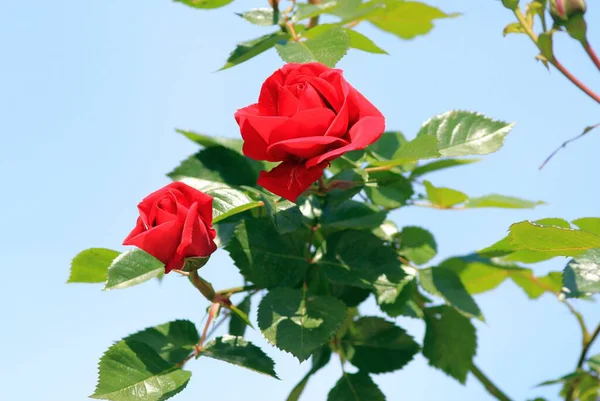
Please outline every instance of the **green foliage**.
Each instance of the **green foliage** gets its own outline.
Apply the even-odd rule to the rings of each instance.
[[[199,341],[200,337],[194,324],[187,320],[177,320],[167,323],[149,328],[126,337],[123,341],[128,342],[135,342],[142,343],[146,345],[167,362],[175,365],[183,361],[192,351],[194,347]]]
[[[466,111],[452,111],[434,117],[427,121],[421,128],[417,136],[435,136],[438,141],[438,150],[442,156],[449,157],[475,155],[482,155],[495,152],[503,145],[504,138],[510,131],[514,125],[505,122],[493,120],[480,114]]]
[[[455,272],[447,268],[441,267],[435,267],[419,270],[419,279],[422,286],[426,291],[433,295],[440,296],[451,306],[467,317],[474,317],[483,320],[483,316],[478,306],[475,301],[467,291],[464,286],[459,277]]]
[[[243,141],[239,139],[216,137],[198,133],[193,131],[177,129],[176,132],[182,135],[201,146],[205,148],[217,147],[221,146],[235,151],[241,154],[242,150]]]
[[[279,13],[274,13],[272,8],[256,8],[237,15],[239,15],[246,20],[253,24],[261,26],[270,26],[278,24],[279,17]]]
[[[387,52],[378,46],[369,38],[361,33],[351,29],[345,29],[346,34],[348,35],[349,41],[349,46],[352,48],[375,54],[388,54]]]
[[[289,39],[289,35],[280,31],[277,31],[272,33],[264,35],[255,39],[239,43],[229,56],[225,64],[220,70],[224,70],[242,63],[274,47],[277,43],[284,42]]]
[[[274,368],[274,362],[258,347],[240,337],[227,335],[216,338],[205,345],[199,355],[200,357],[204,356],[223,361],[277,378]]]
[[[330,29],[320,34],[303,41],[297,41],[289,40],[284,44],[276,44],[275,47],[280,57],[287,62],[305,63],[310,62],[319,62],[331,67],[334,67],[340,59],[344,57],[350,46],[350,38],[344,28],[334,26]]]
[[[541,201],[529,201],[514,197],[494,194],[490,195],[480,197],[469,198],[464,207],[473,208],[478,208],[491,207],[520,209],[523,208],[533,208],[536,206],[546,204]]]
[[[352,364],[362,372],[381,373],[394,371],[402,368],[412,360],[415,354],[419,352],[420,347],[405,330],[381,318],[375,317],[362,317],[355,322],[352,329],[341,341],[344,353]]]
[[[385,396],[367,373],[359,372],[354,374],[344,373],[342,377],[331,390],[327,397],[327,401],[385,401],[386,397]]]
[[[387,213],[373,206],[356,201],[351,200],[340,204],[327,206],[323,212],[321,223],[322,229],[327,232],[331,232],[348,229],[360,230],[367,229],[372,229],[380,226],[386,218]]]
[[[449,159],[437,160],[420,166],[413,169],[411,173],[411,177],[417,177],[433,172],[440,170],[457,166],[471,164],[480,161],[480,159],[473,158],[471,159]]]
[[[567,265],[563,274],[563,283],[567,296],[577,297],[600,292],[600,249],[591,249],[571,260]]]
[[[119,252],[104,248],[91,248],[81,252],[77,255],[76,255],[71,264],[71,271],[67,283],[98,283],[105,282],[107,278],[107,272],[109,267],[114,259],[119,256]]]
[[[176,2],[182,3],[189,6],[194,8],[205,9],[210,9],[219,8],[231,3],[234,0],[172,0]]]
[[[183,370],[161,358],[150,346],[140,342],[124,340],[113,345],[102,357],[99,364],[99,380],[95,391],[91,398],[115,401],[162,401],[172,397],[184,389],[191,376],[191,372]]]
[[[287,234],[279,234],[268,219],[250,219],[242,222],[236,227],[234,236],[227,245],[226,249],[245,278],[260,287],[269,288],[285,285],[291,286],[295,284],[303,277],[308,265],[306,258],[306,242],[309,234],[302,230]]]
[[[399,252],[412,262],[418,265],[424,264],[431,260],[437,253],[437,245],[435,239],[432,234],[428,231],[419,227],[411,226],[403,227],[400,237],[400,247]]]
[[[258,312],[258,324],[263,334],[268,341],[280,349],[291,353],[301,361],[306,360],[314,350],[327,342],[337,330],[344,320],[346,313],[346,307],[342,302],[332,296],[317,296],[304,291],[287,288],[277,288],[270,291],[261,301]]]
[[[448,306],[439,306],[426,309],[425,319],[426,323],[426,330],[423,347],[423,354],[429,361],[430,365],[440,369],[463,384],[466,382],[467,375],[471,368],[473,358],[476,352],[477,345],[475,328],[469,319]]]
[[[374,25],[383,30],[393,34],[403,39],[411,39],[417,36],[426,34],[434,27],[433,21],[437,19],[453,17],[457,14],[446,14],[437,8],[421,2],[396,0],[375,1],[375,2],[384,5],[366,16],[366,19]]]
[[[328,237],[328,247],[323,259],[318,262],[320,267],[327,278],[334,282],[342,284],[375,290],[380,283],[384,276],[390,287],[394,287],[403,280],[406,274],[402,268],[394,249],[384,243],[384,241],[368,231],[353,231],[349,230],[333,234]]]
[[[140,284],[153,278],[163,273],[164,267],[163,263],[147,253],[139,249],[135,249],[123,253],[113,260],[108,269],[107,280],[105,287],[106,290],[126,288]]]
[[[302,215],[298,207],[294,204],[284,199],[281,199],[276,202],[264,194],[261,198],[264,203],[265,209],[269,218],[279,233],[283,234],[291,232],[301,227],[302,223]]]
[[[242,337],[244,334],[248,325],[241,317],[234,313],[230,318],[229,327],[229,334],[233,336]],[[250,313],[251,300],[251,296],[246,296],[237,306],[238,309],[247,315]]]
[[[369,178],[376,181],[376,186],[366,186],[365,192],[373,204],[380,206],[386,209],[393,209],[398,208],[406,204],[413,194],[413,188],[411,182],[402,175],[391,171],[377,171],[369,174]]]
[[[429,181],[424,181],[427,196],[429,201],[440,208],[451,208],[451,207],[464,202],[468,199],[468,196],[462,192],[448,188],[442,187],[436,187],[432,185]]]

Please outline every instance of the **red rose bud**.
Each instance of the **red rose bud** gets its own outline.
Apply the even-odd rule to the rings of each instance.
[[[385,120],[381,112],[343,78],[342,71],[338,69],[331,69],[319,63],[309,63],[305,64],[289,63],[270,76],[262,86],[258,102],[237,111],[235,117],[244,140],[243,153],[253,159],[281,163],[270,171],[260,173],[258,184],[278,195],[293,201],[312,184],[320,178],[330,161],[350,151],[363,149],[377,140],[385,130]]]
[[[555,21],[560,21],[558,20],[566,21],[570,19],[571,17],[584,14],[586,11],[586,5],[585,0],[550,0],[550,12]]]
[[[122,245],[134,245],[150,254],[165,264],[165,274],[174,269],[182,269],[188,257],[197,267],[202,264],[197,262],[207,259],[217,248],[214,240],[216,233],[212,226],[212,204],[213,198],[181,182],[174,182],[145,197],[142,202],[138,204],[139,216],[135,227],[124,241]]]

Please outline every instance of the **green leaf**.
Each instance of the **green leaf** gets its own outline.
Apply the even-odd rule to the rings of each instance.
[[[541,33],[538,37],[538,43],[542,56],[547,60],[551,60],[554,58],[553,51],[553,31],[548,31],[550,32],[545,32]]]
[[[591,249],[571,260],[567,265],[563,274],[563,284],[565,288],[564,292],[571,297],[578,297],[600,292],[600,249]]]
[[[521,24],[517,22],[514,22],[509,24],[504,28],[503,32],[503,36],[507,36],[509,34],[524,34],[527,32],[526,31]]]
[[[433,21],[437,19],[457,17],[457,14],[447,14],[435,7],[419,2],[414,1],[388,0],[384,2],[385,6],[371,13],[366,16],[367,20],[379,28],[395,35],[403,39],[411,39],[417,36],[424,35],[433,29]]]
[[[450,111],[432,118],[423,124],[417,136],[433,136],[437,138],[440,155],[447,157],[488,154],[497,151],[503,144],[504,139],[514,125],[505,122],[494,120],[477,113],[465,111]]]
[[[389,171],[377,171],[369,173],[369,178],[376,181],[376,186],[368,186],[364,188],[367,195],[375,205],[381,206],[386,209],[394,209],[403,206],[410,199],[414,192],[410,181],[400,174]]]
[[[286,41],[289,37],[289,35],[280,31],[276,31],[276,32],[262,36],[258,38],[251,40],[239,43],[229,56],[225,65],[220,70],[227,69],[242,63],[274,47],[277,43]]]
[[[292,286],[302,279],[308,266],[306,258],[306,245],[308,238],[308,230],[298,230],[292,233],[284,234],[279,234],[275,229],[270,221],[266,219],[250,219],[242,222],[236,227],[235,236],[230,241],[226,248],[242,275],[258,286],[264,288],[270,288],[280,286]]]
[[[388,54],[387,52],[378,46],[369,38],[361,33],[351,29],[345,29],[346,32],[349,38],[349,46],[352,48],[375,54]]]
[[[151,255],[140,249],[134,249],[123,253],[113,260],[108,270],[107,281],[104,289],[107,290],[126,288],[140,284],[153,278],[161,274],[164,270],[164,264]]]
[[[339,5],[340,1],[334,0],[324,0],[326,1],[321,1],[317,4],[296,3],[296,11],[293,16],[292,21],[295,22],[310,18],[315,17],[333,9],[334,9]],[[319,25],[315,27],[316,29],[322,25]]]
[[[120,254],[119,252],[104,248],[91,248],[81,252],[72,259],[70,276],[67,282],[70,283],[98,283],[105,282],[107,278],[107,271],[113,260]]]
[[[600,248],[600,236],[589,232],[552,226],[546,226],[528,221],[513,224],[510,228],[509,240],[516,249],[524,249],[538,251],[554,252],[556,255],[569,256],[575,256],[582,253],[587,250],[595,248]]]
[[[279,233],[283,234],[291,232],[302,226],[302,214],[297,206],[293,203],[284,199],[282,199],[276,202],[264,194],[261,198],[262,198],[269,218]]]
[[[191,177],[209,181],[220,182],[230,185],[238,186],[240,185],[255,186],[258,178],[258,171],[262,170],[262,165],[240,154],[233,150],[220,146],[214,146],[205,149],[191,156],[185,160],[174,170],[167,174],[171,179],[176,180],[185,177]]]
[[[229,334],[233,336],[243,337],[244,334],[248,325],[241,317],[234,313],[230,316],[229,329]],[[248,315],[250,311],[251,301],[251,295],[247,295],[237,306],[238,309]]]
[[[400,237],[400,247],[399,252],[415,264],[420,265],[426,263],[434,257],[437,253],[437,245],[435,239],[431,233],[423,228],[412,226],[403,227]]]
[[[293,388],[288,397],[285,401],[298,401],[311,376],[313,375],[325,366],[326,366],[330,359],[331,355],[331,351],[327,345],[316,350],[312,355],[312,367],[298,384]]]
[[[506,267],[495,264],[489,259],[480,257],[476,255],[468,255],[464,257],[455,257],[447,259],[440,264],[439,267],[450,269],[457,273],[462,283],[470,294],[477,294],[489,291],[497,287],[509,277],[511,271],[508,266]]]
[[[336,205],[327,205],[323,213],[321,220],[321,225],[324,232],[330,232],[348,229],[362,230],[363,229],[372,229],[381,225],[387,216],[387,212],[380,210],[373,206],[363,203],[355,201],[349,201]]]
[[[600,235],[600,218],[581,218],[573,221],[573,224],[582,230],[599,235]]]
[[[310,62],[320,62],[330,67],[334,67],[337,63],[348,51],[350,40],[344,28],[340,27],[334,27],[313,38],[300,42],[289,41],[285,44],[276,44],[275,47],[280,57],[287,62],[305,63]]]
[[[162,358],[169,363],[174,365],[183,361],[193,350],[196,345],[199,341],[200,337],[194,324],[187,320],[176,320],[174,321],[146,329],[128,336],[123,340],[129,342],[133,341],[147,345]]]
[[[386,398],[379,388],[366,372],[359,372],[354,374],[344,373],[342,377],[331,390],[328,395],[327,401],[385,401]]]
[[[180,181],[188,185],[213,197],[213,223],[217,223],[237,214],[255,208],[264,206],[262,202],[253,200],[242,191],[235,189],[224,183],[214,182],[191,177],[181,178]]]
[[[516,209],[533,208],[536,206],[545,204],[545,202],[539,201],[530,201],[518,198],[494,194],[486,196],[471,198],[466,202],[465,207],[470,208],[483,208],[487,207],[508,208]]]
[[[234,1],[232,0],[172,0],[189,6],[194,8],[203,9],[213,9],[222,7]]]
[[[216,338],[205,345],[199,355],[200,357],[204,356],[223,361],[261,373],[276,378],[278,378],[275,372],[273,360],[268,356],[258,347],[242,338],[228,335]]]
[[[440,208],[451,208],[456,205],[467,201],[468,196],[462,192],[448,188],[442,187],[436,187],[432,185],[429,181],[424,181],[427,196],[430,202]]]
[[[102,357],[99,364],[99,380],[94,394],[90,398],[118,401],[162,401],[172,397],[184,389],[191,376],[191,372],[183,370],[165,361],[148,345],[133,341],[121,341],[111,346]]]
[[[418,301],[422,297],[418,290],[418,287],[414,274],[405,280],[403,286],[399,287],[399,291],[393,303],[380,303],[379,305],[381,310],[389,316],[392,317],[404,316],[418,318],[423,318],[423,312]]]
[[[327,241],[327,250],[322,260],[318,262],[321,269],[330,281],[341,284],[381,291],[385,285],[394,289],[406,276],[394,249],[369,231],[349,231],[331,234]]]
[[[385,131],[376,142],[370,145],[367,149],[369,153],[375,156],[377,160],[388,160],[395,159],[401,148],[403,146],[408,142],[404,135],[400,132],[392,131]]]
[[[434,161],[420,166],[414,169],[411,173],[411,177],[417,177],[436,171],[448,168],[474,163],[479,161],[482,159],[471,158],[473,159],[446,159]]]
[[[440,157],[441,155],[437,148],[438,141],[436,137],[425,135],[414,139],[401,146],[393,155],[392,159],[388,161],[377,161],[372,163],[373,165],[380,166],[396,166],[420,160]]]
[[[545,276],[539,277],[535,277],[530,269],[522,269],[519,271],[512,271],[510,274],[512,281],[522,289],[530,299],[536,299],[547,292],[557,294],[561,291],[562,285],[562,274],[559,272],[550,272]]]
[[[419,279],[423,289],[430,293],[441,297],[451,306],[467,317],[474,317],[484,321],[481,311],[475,301],[467,291],[464,286],[459,277],[455,272],[449,269],[441,267],[437,267],[419,270]]]
[[[597,354],[597,355],[590,357],[587,361],[587,363],[590,369],[592,369],[598,372],[600,372],[600,354]]]
[[[227,138],[219,137],[215,137],[203,134],[188,130],[177,129],[176,132],[186,137],[192,141],[205,148],[218,147],[224,147],[234,151],[238,153],[242,154],[243,140],[239,139]]]
[[[263,334],[267,340],[278,348],[291,353],[301,361],[306,360],[314,350],[327,342],[337,330],[344,320],[346,313],[346,306],[339,300],[329,296],[319,296],[308,294],[304,291],[287,288],[277,288],[270,291],[261,301],[258,312],[258,324]]]
[[[256,8],[245,12],[238,15],[253,24],[261,26],[270,26],[278,24],[279,17],[279,13],[274,13],[273,8],[269,7],[270,8]]]
[[[391,372],[402,368],[411,361],[421,348],[405,330],[379,317],[363,317],[354,322],[353,328],[341,341],[351,363],[363,372],[376,373]]]
[[[425,319],[426,323],[426,330],[423,348],[423,354],[429,361],[430,365],[440,369],[463,384],[465,384],[468,372],[470,371],[477,347],[477,341],[475,328],[470,320],[448,306],[440,306],[426,309]]]

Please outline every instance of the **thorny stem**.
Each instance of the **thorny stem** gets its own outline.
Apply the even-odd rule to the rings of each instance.
[[[310,29],[318,25],[319,21],[319,15],[318,15],[311,18],[310,18],[307,28]],[[309,0],[309,3],[313,5],[317,5],[321,3],[321,0]]]
[[[299,41],[299,37],[298,37],[296,32],[294,26],[289,19],[288,19],[285,24],[288,30],[290,35],[292,36],[293,41],[297,42]]]
[[[600,104],[600,96],[587,87],[584,83],[580,81],[572,74],[556,59],[553,55],[548,61],[576,86],[594,100]],[[541,48],[538,42],[538,38],[529,25],[526,18],[518,6],[514,11],[515,16],[525,31],[526,33],[538,48],[541,52]]]
[[[586,41],[582,44],[586,52],[597,68],[600,70],[600,59],[592,47],[589,42]]]
[[[213,320],[218,313],[219,309],[221,305],[218,303],[212,303],[209,308],[208,317],[201,337],[198,343],[195,347],[193,352],[177,365],[180,367],[184,366],[188,361],[192,359],[196,356],[201,352],[206,338],[208,329]]]
[[[576,369],[577,370],[581,369],[587,358],[587,355],[591,347],[595,340],[599,337],[600,333],[600,323],[590,336],[586,329],[587,336],[584,336],[584,342],[580,356],[577,364]],[[575,397],[576,388],[579,380],[575,379],[568,388],[567,393],[565,400],[568,401],[573,401]]]
[[[488,392],[491,395],[495,398],[500,401],[513,401],[509,397],[496,386],[474,363],[471,367],[471,371],[473,374],[484,387]]]

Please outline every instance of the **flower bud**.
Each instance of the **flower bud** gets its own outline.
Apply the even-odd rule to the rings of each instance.
[[[508,9],[513,10],[514,10],[518,7],[519,3],[519,0],[502,0],[503,5]]]
[[[568,21],[571,17],[584,14],[586,11],[586,5],[585,0],[550,0],[550,12],[555,21]]]

